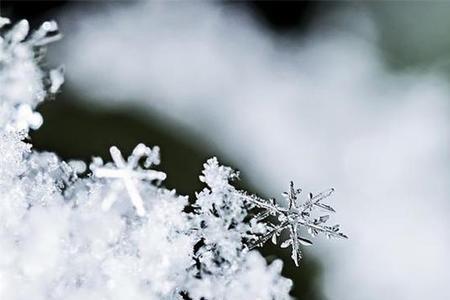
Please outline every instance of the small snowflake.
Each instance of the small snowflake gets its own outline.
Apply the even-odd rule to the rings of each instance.
[[[145,215],[146,213],[144,206],[144,202],[137,187],[137,182],[142,181],[152,181],[156,180],[161,181],[166,178],[166,174],[162,172],[158,171],[141,168],[139,165],[139,161],[144,158],[144,166],[148,168],[159,163],[159,148],[155,147],[152,149],[142,144],[138,144],[134,149],[132,153],[127,160],[124,159],[120,151],[115,145],[110,148],[110,153],[114,164],[103,165],[103,164],[100,158],[95,158],[90,168],[93,172],[93,175],[100,178],[109,178],[120,179],[124,185],[129,195],[131,201],[136,210],[137,215],[141,217]],[[103,209],[108,210],[115,201],[115,197],[106,197],[102,204]]]
[[[301,257],[300,245],[313,245],[310,240],[299,235],[299,227],[305,227],[311,236],[315,236],[321,233],[325,234],[328,238],[334,237],[339,238],[346,238],[348,237],[339,231],[339,225],[327,226],[325,224],[329,218],[329,215],[322,215],[317,218],[312,217],[312,212],[316,207],[329,212],[336,212],[331,206],[320,202],[328,197],[333,193],[334,189],[329,189],[316,195],[310,193],[308,199],[303,203],[298,203],[298,195],[303,191],[300,189],[296,189],[292,181],[288,192],[282,194],[289,201],[288,209],[277,204],[274,199],[267,200],[251,195],[244,194],[243,197],[255,206],[263,210],[253,218],[257,221],[261,221],[270,216],[275,216],[277,220],[276,224],[267,223],[269,231],[261,236],[250,248],[261,246],[270,239],[276,244],[278,236],[287,228],[289,232],[289,237],[281,243],[280,247],[284,248],[292,246],[292,258],[297,266]]]

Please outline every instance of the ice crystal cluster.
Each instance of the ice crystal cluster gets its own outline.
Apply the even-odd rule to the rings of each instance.
[[[313,216],[316,209],[333,212],[323,201],[333,190],[309,196],[303,204],[298,202],[299,191],[292,183],[286,197],[289,203],[286,207],[274,200],[266,200],[238,190],[229,183],[239,175],[230,168],[220,165],[215,157],[206,162],[200,179],[207,186],[191,200],[163,187],[166,174],[153,168],[159,165],[159,148],[138,144],[127,158],[117,147],[110,147],[111,162],[105,162],[100,158],[94,158],[88,167],[81,161],[62,161],[53,153],[34,151],[27,141],[29,131],[38,129],[44,120],[35,109],[40,102],[56,93],[63,82],[62,68],[48,70],[43,63],[46,45],[60,37],[56,22],[46,22],[37,30],[30,34],[28,22],[24,20],[12,26],[8,19],[0,18],[0,194],[0,299],[18,300],[85,299],[289,299],[291,281],[280,275],[282,264],[278,259],[268,265],[263,257],[252,248],[263,245],[267,240],[280,241],[282,247],[291,247],[293,262],[298,265],[300,257],[300,246],[312,243],[299,232],[303,227],[312,235],[323,233],[330,237],[345,237],[336,226],[327,226],[328,214]]]

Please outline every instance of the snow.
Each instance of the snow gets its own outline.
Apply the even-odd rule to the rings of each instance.
[[[62,161],[55,153],[35,151],[25,140],[30,130],[39,128],[43,120],[34,108],[49,95],[56,93],[63,81],[61,71],[42,69],[34,54],[59,36],[55,22],[46,22],[36,31],[30,34],[28,22],[21,21],[1,37],[0,80],[2,84],[0,114],[0,192],[2,196],[0,209],[0,298],[12,300],[91,299],[194,299],[289,299],[292,282],[280,275],[282,264],[280,260],[274,260],[269,266],[257,250],[250,250],[252,243],[271,230],[273,224],[251,211],[262,202],[271,202],[235,189],[231,182],[239,176],[230,168],[219,164],[215,157],[207,161],[200,179],[206,186],[191,203],[173,190],[168,190],[161,185],[167,175],[154,169],[160,162],[159,148],[138,144],[126,160],[117,146],[110,147],[112,162],[105,163],[99,158],[94,158],[85,176],[86,165],[79,161]],[[311,210],[311,206],[300,206],[303,212],[299,214],[300,207],[293,205],[288,210],[276,205],[283,218],[289,218],[289,228],[300,227],[307,220],[299,217]],[[319,200],[313,197],[308,200],[318,207]],[[297,196],[291,192],[290,201]],[[190,207],[192,212],[185,212],[186,207]],[[2,24],[8,24],[8,20],[2,19]],[[50,84],[44,84],[50,78]]]

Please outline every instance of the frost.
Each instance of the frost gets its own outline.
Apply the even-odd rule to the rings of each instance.
[[[26,104],[22,104],[17,107],[14,127],[18,130],[21,131],[27,130],[29,128],[33,129],[37,129],[42,125],[43,121],[41,114],[37,112],[33,112],[33,111],[30,105]]]
[[[29,23],[25,20],[21,20],[8,31],[0,37],[0,87],[0,126],[8,130],[23,131],[28,132],[29,129],[38,129],[41,125],[43,120],[39,113],[34,111],[38,104],[43,101],[48,91],[55,93],[62,84],[62,80],[59,69],[48,72],[40,67],[40,62],[43,58],[44,46],[61,38],[55,21],[46,22],[37,30],[30,34]],[[0,18],[0,27],[6,27],[11,22],[5,18]],[[46,83],[49,79],[52,82],[50,86]]]
[[[307,227],[313,235],[322,232],[329,236],[344,237],[337,226],[325,226],[328,214],[312,219],[313,208],[334,211],[322,202],[331,192],[311,196],[302,204],[297,203],[298,192],[292,185],[288,194],[289,208],[274,203],[236,190],[231,181],[237,179],[238,173],[228,167],[220,165],[216,157],[206,161],[200,180],[207,186],[191,200],[161,186],[167,175],[163,172],[151,169],[160,163],[159,148],[138,144],[126,159],[115,145],[110,148],[112,162],[104,163],[101,158],[93,158],[88,171],[84,162],[73,160],[64,162],[55,153],[33,151],[31,145],[24,142],[29,130],[39,128],[43,120],[35,108],[47,96],[56,92],[63,82],[62,69],[47,71],[39,66],[46,45],[60,37],[56,22],[46,22],[36,31],[30,34],[28,22],[20,21],[1,37],[0,54],[0,104],[0,191],[2,198],[0,207],[0,299],[18,300],[27,299],[246,299],[288,299],[292,281],[281,276],[282,262],[276,259],[269,266],[259,252],[251,250],[254,245],[260,245],[288,228],[291,236],[282,243],[282,247],[292,247],[296,265],[300,256],[299,244],[308,245],[310,241],[298,234],[298,227]],[[0,26],[8,26],[9,20],[0,18]],[[276,217],[276,223],[267,217]]]
[[[64,82],[64,69],[63,67],[59,67],[59,68],[51,70],[49,73],[51,84],[49,90],[50,93],[56,93]]]
[[[10,20],[7,18],[1,17],[0,15],[0,28],[1,28],[5,25],[10,24]]]

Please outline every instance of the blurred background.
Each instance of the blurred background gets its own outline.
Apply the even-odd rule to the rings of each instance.
[[[94,154],[109,160],[107,150],[113,144],[128,152],[139,142],[161,146],[162,169],[169,174],[165,186],[176,188],[179,193],[191,195],[202,188],[198,178],[204,161],[212,156],[241,171],[241,186],[262,196],[279,196],[292,179],[306,191],[317,192],[329,187],[337,189],[330,202],[338,212],[334,219],[351,238],[346,241],[318,241],[305,255],[300,268],[294,268],[289,252],[268,245],[261,250],[269,262],[278,256],[285,261],[283,274],[294,280],[293,297],[311,300],[450,299],[450,258],[449,144],[450,2],[265,2],[27,1],[2,1],[0,5],[0,14],[15,20],[27,17],[34,28],[47,19],[57,19],[65,38],[49,50],[49,65],[65,64],[66,82],[57,98],[38,107],[46,123],[31,136],[34,148],[57,152],[61,157],[89,160]]]

